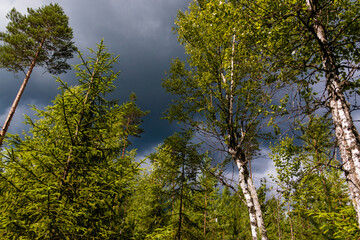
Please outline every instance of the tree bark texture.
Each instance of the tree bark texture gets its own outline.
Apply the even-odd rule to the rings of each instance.
[[[319,12],[316,7],[318,3],[314,0],[306,0],[308,10],[314,18],[311,26],[309,26],[315,36],[320,47],[322,60],[326,78],[326,88],[328,95],[328,103],[331,110],[333,123],[334,124],[337,143],[339,148],[347,183],[348,183],[349,189],[357,215],[358,224],[360,228],[360,144],[359,135],[351,117],[349,105],[344,96],[343,84],[339,77],[339,71],[329,42],[326,33],[326,29],[318,18]]]
[[[1,130],[0,135],[0,148],[2,145],[2,143],[5,136],[10,125],[10,123],[15,113],[16,109],[24,91],[29,80],[32,72],[35,66],[41,50],[45,41],[45,39],[43,39],[38,48],[37,52],[36,52],[34,57],[26,74],[22,84],[14,101],[8,115],[6,120]]]
[[[236,157],[232,154],[234,160],[237,165],[239,173],[239,184],[244,196],[246,204],[248,209],[250,221],[252,237],[253,240],[258,240],[258,229],[262,240],[268,240],[267,232],[263,218],[261,207],[254,184],[249,172],[247,165],[247,161],[241,157]],[[238,156],[241,156],[241,154],[234,154]],[[230,152],[234,152],[234,151],[230,149]]]
[[[257,230],[259,230],[261,235],[261,239],[268,240],[267,233],[262,214],[261,206],[260,205],[257,194],[256,189],[253,183],[251,175],[248,168],[248,161],[246,161],[246,157],[238,143],[238,138],[236,133],[236,130],[232,127],[236,124],[233,123],[234,119],[234,98],[235,90],[234,67],[235,48],[236,42],[236,35],[233,35],[232,42],[232,53],[230,67],[230,87],[226,92],[227,110],[227,128],[229,143],[229,152],[233,159],[237,165],[239,173],[239,184],[242,191],[244,195],[249,214],[250,222],[251,227],[252,239],[258,239],[258,235]],[[220,73],[224,86],[227,82],[226,76],[222,73]]]
[[[250,191],[248,187],[248,183],[249,177],[247,177],[248,173],[245,165],[240,162],[240,160],[237,160],[236,164],[237,163],[239,171],[239,184],[243,193],[245,199],[249,214],[250,222],[252,237],[253,240],[257,240],[258,239],[257,232],[257,223],[256,212],[252,196],[251,197]]]

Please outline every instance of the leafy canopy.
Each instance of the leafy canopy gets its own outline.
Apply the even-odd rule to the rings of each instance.
[[[73,57],[73,53],[76,49],[72,41],[73,35],[72,29],[69,27],[68,18],[64,13],[61,7],[57,4],[51,4],[37,9],[28,8],[28,14],[24,15],[13,9],[8,13],[7,17],[10,21],[7,26],[5,32],[0,32],[0,40],[3,44],[0,48],[0,67],[5,68],[10,71],[16,72],[20,71],[25,72],[25,70],[32,62],[38,50],[40,50],[37,61],[37,65],[45,67],[51,74],[59,74],[71,68],[65,61]]]

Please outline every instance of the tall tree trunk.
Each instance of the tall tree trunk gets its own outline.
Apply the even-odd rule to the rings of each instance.
[[[350,192],[357,215],[358,225],[360,226],[360,169],[360,144],[359,135],[354,125],[350,112],[349,105],[346,100],[344,95],[343,84],[339,78],[339,71],[332,51],[326,35],[326,30],[320,21],[317,6],[318,5],[316,0],[307,0],[306,3],[309,11],[314,18],[312,26],[306,26],[310,28],[315,36],[320,47],[321,55],[326,78],[326,88],[328,95],[328,101],[332,116],[337,141],[339,148],[347,183],[348,183]]]
[[[263,240],[267,240],[268,238],[266,228],[264,222],[260,203],[258,199],[257,193],[251,177],[248,170],[246,161],[236,157],[235,161],[238,167],[239,173],[239,184],[242,191],[244,195],[245,201],[248,209],[250,221],[251,228],[252,238],[254,240],[258,239],[257,230],[260,230],[261,238]]]
[[[244,195],[245,200],[248,210],[249,214],[250,222],[252,237],[253,240],[257,240],[258,239],[257,232],[257,221],[254,204],[249,190],[248,187],[247,181],[249,178],[247,177],[248,173],[247,174],[246,164],[241,163],[239,159],[236,162],[238,166],[239,174],[239,184],[242,191]]]
[[[257,221],[257,225],[260,231],[261,235],[261,237],[263,240],[268,239],[265,225],[262,212],[261,207],[256,190],[255,186],[252,179],[251,175],[249,175],[248,185],[254,204]]]
[[[236,39],[236,35],[233,35],[232,44],[231,69],[230,67],[230,87],[228,91],[226,91],[226,100],[228,104],[227,119],[228,134],[229,144],[229,152],[238,167],[239,175],[239,181],[240,187],[244,195],[249,214],[252,236],[253,239],[258,239],[257,233],[257,229],[259,229],[263,240],[267,240],[268,239],[260,205],[257,195],[256,189],[253,183],[251,175],[247,166],[248,161],[246,161],[246,158],[240,147],[238,147],[237,138],[233,127],[234,125],[233,120],[234,122],[234,93],[235,89],[234,68],[234,62]],[[222,73],[220,74],[224,84],[228,83],[227,82],[226,76]]]
[[[204,205],[204,215],[203,226],[203,230],[204,240],[206,237],[206,228],[207,220],[206,222],[207,214],[207,189],[205,186]]]
[[[179,240],[181,240],[182,230],[183,208],[183,192],[185,177],[185,172],[184,163],[183,161],[182,166],[181,181],[180,198],[179,215],[178,227],[177,238]]]
[[[26,74],[22,84],[15,99],[9,112],[6,120],[3,127],[2,128],[0,134],[0,148],[2,145],[2,143],[6,133],[10,125],[10,123],[14,115],[19,102],[28,82],[30,78],[32,72],[35,66],[41,50],[45,41],[45,39],[43,39],[40,43],[40,44],[36,53]]]

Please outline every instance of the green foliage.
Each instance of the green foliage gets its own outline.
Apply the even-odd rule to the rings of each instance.
[[[329,47],[336,60],[342,89],[352,94],[358,93],[359,81],[347,67],[359,64],[360,24],[359,20],[360,4],[356,1],[313,1],[317,16],[310,14],[305,2],[272,0],[242,1],[199,0],[191,2],[187,10],[178,14],[175,31],[188,56],[187,63],[174,59],[163,85],[165,89],[176,96],[166,114],[167,120],[180,122],[219,141],[222,150],[237,149],[231,156],[235,161],[244,155],[243,164],[255,157],[261,141],[280,134],[282,129],[276,123],[277,117],[289,114],[290,94],[281,90],[284,85],[296,83],[303,115],[308,116],[308,121],[294,120],[296,136],[286,136],[271,148],[277,174],[274,179],[278,185],[279,196],[272,195],[263,180],[257,192],[269,239],[358,239],[360,235],[354,211],[339,163],[331,151],[335,145],[331,131],[332,126],[327,115],[317,116],[313,112],[323,105],[313,87],[324,79],[323,48]],[[140,174],[140,163],[135,161],[135,150],[126,151],[130,145],[129,136],[139,136],[141,119],[146,114],[135,104],[136,96],[131,94],[129,101],[122,104],[108,98],[108,93],[114,90],[114,81],[119,74],[111,69],[117,58],[108,52],[102,42],[96,51],[90,50],[94,57],[85,59],[80,55],[82,63],[75,66],[78,86],[69,86],[59,79],[61,94],[44,110],[35,109],[38,119],[25,118],[31,129],[27,134],[10,136],[8,147],[1,152],[0,179],[0,238],[5,239],[248,239],[252,238],[246,203],[242,202],[243,193],[233,194],[226,186],[220,193],[216,183],[212,159],[206,154],[199,153],[199,144],[192,143],[193,131],[173,134],[148,157],[152,167]],[[14,9],[6,16],[10,20],[5,33],[0,33],[0,66],[14,72],[23,71],[33,63],[34,59],[51,73],[62,73],[70,67],[65,61],[73,56],[72,30],[68,25],[68,19],[58,4],[51,4],[38,9],[28,9],[28,15],[23,15]],[[325,27],[329,45],[323,46],[310,30],[316,20]],[[223,172],[230,158],[226,157],[217,167]]]
[[[185,12],[179,12],[176,24],[176,30],[180,43],[183,44],[188,55],[187,65],[178,59],[173,60],[171,68],[163,82],[163,87],[169,92],[177,96],[166,113],[166,118],[172,121],[188,122],[194,126],[216,135],[228,144],[232,135],[241,134],[240,138],[235,140],[247,145],[244,149],[252,150],[257,148],[256,138],[265,135],[259,134],[259,126],[269,120],[265,117],[273,113],[278,113],[279,109],[270,109],[272,95],[275,91],[265,76],[268,63],[263,61],[259,52],[254,47],[252,28],[245,21],[244,17],[240,15],[235,5],[216,1],[209,1],[201,7],[194,1]]]
[[[154,231],[146,236],[146,239],[153,240],[171,239],[173,239],[176,233],[172,226],[170,225],[168,225],[168,226],[156,228]]]
[[[129,224],[133,226],[135,239],[209,239],[213,233],[215,204],[217,197],[216,179],[207,171],[210,166],[211,159],[205,154],[198,153],[198,145],[191,143],[192,134],[190,130],[189,132],[176,133],[165,140],[163,144],[159,145],[155,152],[149,155],[149,159],[151,164],[150,168],[146,171],[136,187],[135,193],[132,197]]]
[[[190,132],[176,133],[165,140],[163,145],[158,148],[158,152],[150,155],[149,158],[153,166],[152,175],[158,179],[161,178],[163,194],[166,195],[163,207],[166,211],[169,218],[167,223],[173,226],[175,237],[179,239],[183,238],[188,239],[197,239],[201,238],[200,226],[197,217],[197,212],[203,213],[201,208],[195,200],[196,196],[199,192],[197,176],[202,162],[204,158],[197,150],[197,146],[190,143],[192,133]]]
[[[322,117],[310,115],[307,123],[299,123],[298,129],[301,133],[299,138],[296,142],[302,142],[303,145],[295,144],[295,138],[286,137],[276,146],[272,148],[273,154],[271,155],[275,163],[276,169],[278,174],[276,180],[280,188],[285,205],[289,205],[291,208],[288,213],[293,223],[293,229],[296,239],[355,239],[359,237],[359,230],[357,226],[355,211],[348,196],[349,194],[345,184],[344,177],[339,169],[341,165],[330,154],[331,147],[333,145],[329,127],[331,126],[330,122],[327,116]],[[301,229],[307,229],[305,234]]]
[[[38,51],[40,51],[37,60],[37,65],[46,67],[51,74],[59,74],[71,68],[66,62],[66,60],[73,57],[73,53],[76,49],[72,43],[73,34],[72,30],[68,25],[68,18],[64,13],[61,7],[57,4],[52,4],[36,9],[28,8],[28,15],[24,15],[12,9],[7,16],[10,21],[6,28],[7,31],[0,33],[0,40],[3,44],[0,48],[0,67],[5,68],[10,71],[16,72],[23,71],[30,66]]]
[[[349,0],[339,1],[326,1],[322,0],[306,1],[258,0],[260,1],[234,1],[238,6],[243,8],[243,14],[249,16],[247,24],[255,26],[258,44],[257,46],[265,58],[270,62],[269,73],[279,80],[284,84],[296,84],[297,90],[296,94],[306,105],[298,111],[305,115],[314,113],[317,109],[327,107],[330,100],[329,92],[325,94],[325,89],[329,89],[330,83],[324,84],[324,79],[329,79],[329,72],[333,71],[337,78],[338,86],[337,94],[351,99],[351,104],[355,103],[352,98],[358,94],[359,81],[356,72],[359,68],[360,50],[359,46],[360,40],[360,24],[358,20],[360,16],[360,7],[358,2]],[[317,23],[322,27],[326,39],[319,39],[315,32]],[[313,11],[309,10],[307,3],[311,4]],[[325,67],[325,62],[332,67]]]
[[[36,109],[38,120],[33,120],[27,117],[26,122],[32,129],[22,137],[14,136],[10,139],[10,147],[3,151],[1,181],[3,193],[0,198],[1,213],[0,222],[0,237],[8,239],[128,239],[125,222],[128,202],[133,191],[135,177],[139,172],[138,164],[134,161],[135,152],[131,151],[126,154],[120,154],[128,146],[127,139],[129,135],[138,135],[141,131],[139,127],[140,117],[145,115],[132,100],[119,106],[117,101],[107,101],[106,94],[114,89],[113,82],[119,74],[111,69],[117,58],[107,52],[106,48],[101,42],[96,52],[90,51],[95,55],[75,67],[80,85],[71,87],[59,79],[61,92],[55,99],[52,105],[43,110]],[[134,116],[128,125],[130,113]]]
[[[230,161],[235,161],[240,171],[245,176],[240,176],[242,189],[247,196],[250,217],[254,217],[253,226],[255,236],[255,225],[261,228],[263,237],[266,238],[266,230],[261,217],[256,218],[254,211],[258,211],[256,216],[261,216],[260,207],[258,208],[256,193],[248,190],[254,186],[247,182],[252,180],[248,173],[248,162],[255,158],[261,141],[281,132],[275,121],[276,116],[286,114],[287,96],[281,99],[282,103],[278,106],[272,102],[274,96],[281,86],[277,83],[277,79],[268,74],[270,64],[257,46],[257,32],[253,25],[247,23],[248,16],[243,15],[237,4],[218,0],[211,1],[191,2],[187,11],[179,13],[175,23],[179,41],[183,45],[188,56],[186,64],[178,59],[173,60],[170,70],[163,82],[163,87],[169,92],[175,95],[173,103],[166,113],[166,118],[172,121],[185,122],[202,134],[217,141],[214,145],[227,154],[222,161],[218,161],[220,167],[223,171]],[[256,205],[256,210],[252,211],[253,205]],[[273,130],[266,127],[272,126]]]
[[[253,4],[261,4],[262,8],[257,8],[259,15],[257,25],[263,31],[268,33],[268,38],[266,43],[268,48],[263,48],[270,50],[280,60],[288,66],[275,66],[280,69],[284,67],[299,68],[309,67],[312,64],[322,70],[321,47],[313,33],[307,27],[312,25],[314,21],[318,21],[326,28],[328,41],[332,46],[332,50],[339,63],[351,62],[357,64],[359,61],[359,49],[357,44],[360,40],[359,28],[360,24],[357,18],[359,17],[360,9],[358,2],[349,0],[344,1],[334,1],[330,2],[324,1],[313,1],[314,7],[317,11],[318,15],[309,15],[305,0],[301,2],[293,1],[263,1],[253,2]],[[297,62],[302,64],[296,66]]]
[[[212,239],[251,239],[251,232],[249,226],[250,225],[246,205],[242,203],[237,195],[231,193],[229,189],[225,187],[222,191],[221,195],[218,196],[214,210],[214,215],[216,223],[212,234],[214,235]]]
[[[217,201],[220,194],[218,184],[218,180],[213,176],[214,171],[212,168],[212,163],[213,159],[207,156],[203,160],[200,170],[202,171],[198,175],[198,188],[199,190],[195,196],[195,200],[197,204],[197,206],[201,206],[202,213],[198,212],[198,218],[199,226],[202,226],[203,230],[203,239],[216,239],[217,231],[217,217],[216,213],[217,209]]]

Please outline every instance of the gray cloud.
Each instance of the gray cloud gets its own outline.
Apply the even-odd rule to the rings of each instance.
[[[172,31],[178,9],[184,10],[187,6],[189,0],[106,0],[102,1],[96,0],[63,0],[58,2],[69,17],[70,25],[73,29],[75,45],[87,56],[87,47],[95,48],[103,37],[109,51],[120,55],[119,62],[114,68],[122,71],[116,84],[117,89],[112,96],[125,101],[131,92],[135,92],[138,97],[138,103],[143,110],[151,110],[150,114],[144,118],[143,127],[145,131],[139,139],[135,138],[130,139],[138,150],[138,159],[142,159],[154,150],[154,148],[178,128],[175,124],[171,125],[165,120],[159,120],[171,100],[171,96],[165,92],[161,85],[161,81],[165,71],[169,70],[171,58],[179,57],[184,59],[184,52],[183,47],[179,45],[176,35]],[[9,132],[18,133],[26,127],[22,124],[24,114],[33,115],[28,104],[34,104],[39,108],[49,105],[58,93],[59,84],[55,82],[54,77],[46,73],[41,68],[37,68],[33,73],[10,128]],[[15,75],[0,69],[0,125],[2,125],[24,77],[22,73]],[[20,1],[4,0],[0,12],[0,31],[4,31],[7,23],[5,16],[13,7],[24,13],[27,7],[37,8],[50,2],[45,0],[39,1]],[[261,177],[267,177],[266,169],[275,169],[265,153],[265,159],[256,159],[252,164],[257,186]],[[76,83],[74,71],[70,71],[60,76],[61,79],[72,84]],[[237,171],[229,170],[228,174],[237,179]],[[73,65],[79,63],[79,59],[75,58],[70,61]]]
[[[161,80],[164,76],[164,72],[169,69],[171,58],[183,57],[183,49],[178,43],[176,37],[171,30],[178,10],[187,7],[188,0],[108,0],[104,1],[92,0],[63,0],[58,2],[69,17],[70,25],[73,29],[75,45],[87,55],[87,47],[95,48],[102,38],[110,51],[120,55],[119,64],[114,67],[122,72],[116,84],[117,89],[113,96],[124,101],[131,92],[135,92],[138,96],[138,103],[143,110],[151,110],[150,114],[145,117],[143,126],[145,132],[140,139],[133,139],[135,147],[139,149],[138,153],[142,155],[173,132],[175,127],[164,120],[159,120],[162,113],[170,102],[171,97],[165,93],[161,86]],[[43,69],[37,68],[33,73],[20,103],[21,105],[14,116],[18,119],[22,119],[23,113],[31,112],[27,106],[28,103],[44,106],[49,105],[58,92],[59,86],[51,75],[44,73]],[[0,91],[0,115],[5,117],[15,97],[24,77],[22,73],[15,75],[0,69],[1,86]],[[20,12],[25,13],[27,7],[37,8],[49,3],[51,1],[43,0],[32,1],[4,0],[0,12],[0,31],[4,31],[8,21],[4,16],[14,7]],[[66,74],[61,75],[61,79],[72,84],[76,83],[74,72],[70,71]],[[21,128],[20,120],[10,126],[9,132],[19,132]],[[78,59],[74,58],[70,61],[73,65],[79,63]]]

